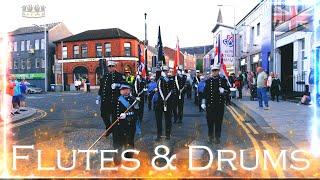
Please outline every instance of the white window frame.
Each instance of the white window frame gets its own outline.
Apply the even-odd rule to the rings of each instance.
[[[13,44],[13,51],[16,52],[17,52],[18,48],[17,49],[18,45],[17,41],[14,41]]]
[[[14,59],[13,61],[13,65],[14,69],[18,69],[19,67],[19,63],[17,59]]]
[[[80,52],[79,45],[74,45],[73,48],[73,57],[75,58],[79,58],[80,54]]]
[[[63,51],[62,54],[64,59],[66,59],[68,56],[68,50],[67,46],[63,46],[62,51]]]
[[[25,69],[26,68],[25,65],[26,67],[25,60],[26,59],[21,59],[21,69]]]
[[[41,46],[40,44],[41,48],[40,46],[41,50],[43,50],[45,49],[45,40],[43,39],[41,39]]]
[[[25,51],[25,41],[21,41],[20,47],[20,51]]]
[[[110,57],[111,56],[112,46],[111,48],[111,43],[105,43],[105,55],[106,57]],[[109,54],[107,56],[107,53],[111,53]]]
[[[37,39],[35,41],[35,50],[39,50],[40,49],[39,44],[40,46],[40,41],[41,40]]]
[[[126,42],[125,44],[124,42],[124,53],[126,54],[124,54],[126,57],[130,57],[131,55],[131,43],[130,42]],[[127,55],[126,48],[129,48],[130,49],[129,54],[128,56],[128,53]]]
[[[45,68],[46,63],[45,62],[45,58],[42,58],[41,61],[41,68]]]
[[[41,66],[41,62],[39,58],[35,58],[35,68],[40,68]],[[38,66],[39,61],[40,63]]]
[[[31,46],[31,42],[32,41],[28,40],[26,42],[26,50],[29,51]]]
[[[31,59],[29,57],[27,60],[27,69],[31,69],[32,65]]]

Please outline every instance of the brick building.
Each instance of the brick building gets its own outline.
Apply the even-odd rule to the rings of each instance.
[[[110,29],[90,30],[56,41],[56,69],[61,69],[61,65],[63,62],[64,84],[68,85],[72,84],[76,78],[81,78],[88,77],[91,85],[94,86],[99,84],[99,74],[100,70],[99,63],[99,59],[104,58],[108,61],[112,60],[117,62],[116,68],[118,72],[123,72],[126,67],[130,69],[135,74],[138,58],[138,48],[139,40],[134,36],[118,28],[112,28]],[[61,70],[60,72],[56,71],[56,81],[61,83]]]

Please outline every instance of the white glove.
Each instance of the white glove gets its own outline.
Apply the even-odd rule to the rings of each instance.
[[[146,88],[144,88],[143,91],[145,92],[149,89]]]
[[[126,114],[125,113],[121,113],[119,118],[121,119],[125,119],[126,118]]]
[[[221,94],[224,93],[225,90],[223,89],[225,88],[219,87],[219,91]]]
[[[161,74],[161,76],[166,77],[167,76],[165,72],[162,71]]]
[[[201,104],[201,107],[204,111],[206,109],[206,105],[205,104]]]
[[[117,85],[116,83],[112,83],[111,85],[111,89],[116,89]]]
[[[140,97],[136,97],[136,100],[140,102],[141,100],[141,98]]]
[[[96,102],[97,106],[98,105],[100,104],[100,100],[97,99]]]
[[[154,91],[157,92],[158,90],[158,88],[155,88]]]
[[[198,88],[198,85],[195,85],[196,88]]]

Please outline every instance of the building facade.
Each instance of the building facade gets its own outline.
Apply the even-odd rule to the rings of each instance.
[[[55,47],[53,41],[66,37],[71,35],[71,33],[63,23],[53,23],[51,24],[47,24],[43,26],[35,26],[25,27],[19,28],[9,33],[9,43],[11,54],[11,58],[9,63],[9,67],[12,74],[16,76],[18,80],[26,79],[30,83],[45,90],[45,76],[47,76],[47,85],[55,83],[53,73],[54,55],[54,51]],[[44,36],[45,32],[43,27],[46,26],[46,39]],[[45,74],[45,68],[47,68],[47,74]]]
[[[137,68],[138,54],[138,48],[139,40],[130,34],[118,28],[113,28],[109,29],[90,30],[56,41],[56,67],[63,67],[63,72],[59,71],[56,72],[56,78],[59,83],[62,83],[62,72],[64,79],[64,85],[70,86],[77,79],[81,79],[88,78],[91,86],[95,86],[99,85],[100,73],[99,59],[104,58],[108,61],[116,61],[117,63],[116,68],[118,72],[124,72],[124,69],[130,69],[132,73],[135,73]],[[141,46],[142,50],[145,47]]]
[[[200,70],[200,72],[204,72],[206,68],[206,62],[204,61],[204,57],[213,47],[213,45],[208,45],[204,46],[200,46],[190,47],[185,47],[180,49],[182,53],[187,54],[194,55],[194,56],[196,59],[196,70]]]
[[[264,0],[259,3],[241,20],[240,20],[236,26],[236,55],[237,59],[236,65],[237,69],[244,72],[249,71],[254,71],[255,73],[257,67],[260,66],[264,68],[267,72],[272,71],[273,67],[272,48],[273,37],[272,26],[272,4],[270,0]]]
[[[304,91],[304,85],[309,84],[308,80],[312,62],[312,50],[317,48],[317,43],[320,39],[317,40],[317,30],[313,28],[317,27],[318,22],[312,19],[317,17],[314,12],[314,6],[310,4],[291,4],[287,1],[275,1],[274,8],[274,28],[275,40],[274,44],[275,48],[274,54],[275,58],[275,62],[273,66],[274,71],[278,73],[282,81],[282,84],[287,94],[292,95],[298,94]]]

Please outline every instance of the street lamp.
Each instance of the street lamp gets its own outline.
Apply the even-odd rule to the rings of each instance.
[[[235,50],[236,50],[235,46],[236,34],[235,15],[235,7],[232,5],[226,5],[220,4],[216,6],[220,7],[224,7],[228,6],[233,8],[233,43],[234,41],[233,46],[233,50],[234,66],[234,72],[236,72],[236,57],[235,53],[236,54]]]
[[[44,50],[44,55],[45,71],[45,92],[47,92],[47,84],[48,86],[47,77],[47,25],[39,25],[41,26],[34,24],[33,25],[40,28],[44,28],[44,40],[45,42],[44,47],[45,45]],[[40,40],[40,44],[41,46],[41,42]]]

